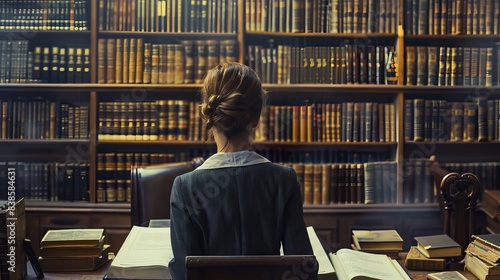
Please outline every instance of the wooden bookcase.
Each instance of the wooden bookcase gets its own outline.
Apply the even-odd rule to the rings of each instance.
[[[0,140],[2,155],[0,161],[88,161],[89,202],[27,202],[27,235],[36,245],[47,229],[69,227],[103,227],[113,248],[118,250],[130,227],[130,208],[128,203],[98,203],[98,154],[112,152],[149,152],[187,150],[193,148],[210,151],[211,144],[200,141],[140,140],[99,140],[99,105],[103,102],[139,100],[179,99],[194,101],[198,99],[199,84],[115,84],[99,83],[99,40],[113,38],[143,38],[146,42],[173,43],[185,40],[236,40],[238,49],[236,61],[248,63],[248,46],[252,45],[327,46],[334,46],[346,44],[389,44],[395,46],[397,60],[395,85],[370,84],[316,84],[306,83],[288,84],[264,83],[271,99],[271,105],[301,105],[307,102],[339,103],[346,102],[382,102],[394,105],[394,141],[382,142],[309,142],[257,141],[254,146],[258,149],[300,153],[305,151],[320,154],[324,152],[339,151],[374,152],[384,154],[387,159],[396,162],[396,195],[394,203],[304,205],[306,224],[314,226],[329,248],[333,251],[341,247],[349,247],[351,241],[350,230],[357,228],[396,228],[403,236],[406,248],[413,243],[413,236],[441,232],[442,228],[438,205],[432,201],[424,203],[407,203],[405,196],[406,184],[405,160],[412,158],[428,158],[434,153],[441,162],[495,162],[500,151],[498,140],[484,142],[412,141],[405,139],[405,101],[418,98],[463,101],[471,97],[486,96],[492,99],[500,99],[500,88],[496,86],[424,86],[408,85],[406,78],[406,46],[484,47],[493,48],[496,42],[500,42],[500,35],[408,35],[403,25],[407,17],[405,5],[420,2],[416,0],[394,0],[398,8],[393,30],[387,33],[372,32],[336,33],[295,33],[260,31],[247,31],[245,18],[261,1],[230,0],[223,3],[237,3],[236,32],[211,33],[207,32],[109,31],[99,29],[102,7],[107,1],[87,0],[89,31],[0,30],[0,39],[16,40],[27,39],[32,44],[65,44],[76,41],[88,45],[90,52],[90,83],[64,84],[0,84],[0,99],[18,97],[40,96],[56,100],[88,104],[89,137],[85,139],[27,140],[16,139]],[[296,1],[274,0],[274,2],[290,5]],[[115,2],[126,3],[133,1],[124,0]]]

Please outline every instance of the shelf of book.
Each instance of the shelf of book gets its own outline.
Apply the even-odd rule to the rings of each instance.
[[[439,206],[437,203],[403,204],[335,204],[336,207],[330,207],[334,204],[318,205],[304,205],[304,213],[342,213],[346,212],[351,213],[363,213],[368,209],[372,212],[409,212],[413,213],[434,211],[438,210]],[[109,211],[110,212],[130,212],[130,204],[124,203],[96,203],[82,202],[46,201],[26,200],[26,206],[30,211],[47,210],[45,209],[74,212],[72,210],[79,212]]]
[[[100,212],[111,212],[130,213],[130,205],[125,203],[93,203],[78,201],[73,202],[53,201],[46,201],[26,200],[26,206],[27,210],[35,212],[38,211],[50,210],[64,212],[66,211],[71,212],[77,212],[86,213],[99,211]]]
[[[489,35],[473,35],[457,34],[435,35],[427,35],[423,34],[421,35],[405,35],[405,39],[409,44],[418,43],[422,41],[430,41],[442,43],[444,42],[466,44],[467,46],[467,42],[473,40],[473,43],[477,44],[478,43],[493,43],[500,41],[500,35],[496,34],[496,35],[491,34]]]
[[[58,84],[42,83],[0,83],[0,89],[2,89],[2,94],[10,92],[22,92],[25,94],[34,94],[40,92],[80,92],[85,94],[89,94],[93,89],[93,84],[71,83],[62,83]]]
[[[351,213],[357,213],[361,214],[366,212],[368,208],[370,213],[400,212],[405,213],[409,213],[430,212],[438,210],[439,206],[437,203],[399,204],[386,203],[376,204],[344,204],[336,203],[338,204],[315,205],[303,205],[304,213],[330,213],[334,214]],[[333,205],[336,207],[331,207]]]
[[[0,139],[0,143],[2,144],[9,145],[41,145],[45,146],[56,145],[66,144],[71,145],[85,144],[89,144],[90,139]]]
[[[379,149],[394,148],[397,144],[394,142],[377,143],[363,142],[301,142],[279,141],[254,141],[252,146],[262,147],[260,146],[270,147],[274,146],[295,147],[315,147],[319,148],[332,146],[350,148],[359,148],[366,147],[366,150],[374,149],[381,148]],[[187,146],[214,146],[214,142],[200,141],[189,141],[155,140],[100,140],[95,144],[100,145],[158,145]],[[339,148],[342,150],[345,148]]]
[[[199,146],[203,147],[207,146],[211,147],[215,145],[213,142],[199,141],[191,141],[161,140],[154,140],[156,141],[148,140],[99,140],[96,144],[97,146],[106,145],[108,146],[113,145],[149,145],[162,146],[166,145],[173,146]]]
[[[90,30],[82,30],[78,31],[78,30],[73,31],[65,30],[34,30],[24,29],[26,30],[20,29],[0,29],[0,37],[6,35],[16,36],[11,38],[23,38],[30,39],[40,35],[41,36],[49,36],[53,35],[60,36],[81,36],[86,35],[90,36],[91,32]]]
[[[470,141],[465,141],[460,141],[410,141],[406,141],[405,144],[409,146],[412,145],[418,146],[419,145],[430,145],[449,146],[453,147],[454,146],[479,146],[485,149],[497,147],[499,143],[500,142],[496,140],[490,141],[476,141],[478,140]]]
[[[267,32],[263,31],[261,32],[255,31],[247,31],[244,33],[250,37],[265,36],[275,38],[287,37],[300,38],[327,38],[350,39],[359,39],[363,38],[378,39],[396,39],[398,34],[394,33],[320,33],[314,32],[306,33],[296,32],[298,33],[284,32]]]
[[[229,33],[207,32],[152,32],[130,31],[99,31],[99,37],[112,37],[116,36],[131,37],[137,36],[140,37],[158,37],[160,38],[171,37],[175,39],[186,39],[191,38],[199,40],[206,39],[235,39],[238,35],[235,33]]]
[[[385,85],[353,84],[307,84],[302,83],[298,84],[270,84],[268,83],[263,85],[270,95],[278,95],[290,92],[299,94],[318,93],[325,95],[332,93],[354,93],[373,94],[395,94],[399,93],[408,94],[417,94],[422,96],[442,93],[447,95],[451,93],[458,94],[479,94],[483,93],[500,94],[500,86],[481,86],[477,85],[473,86],[449,86]],[[83,93],[88,93],[92,91],[104,92],[109,91],[137,89],[143,89],[148,91],[197,91],[201,89],[202,84],[139,84],[135,83],[111,84],[85,83],[0,83],[0,88],[3,92],[8,91],[30,91],[26,93],[42,91],[79,91]]]
[[[11,15],[0,15],[0,40],[7,41],[1,43],[0,88],[2,101],[19,96],[28,99],[38,95],[50,100],[80,103],[88,106],[88,134],[82,139],[31,140],[15,139],[1,141],[12,151],[0,160],[28,160],[28,152],[48,149],[47,160],[75,156],[64,148],[69,146],[82,159],[90,164],[88,188],[89,202],[78,203],[74,208],[106,208],[107,202],[97,202],[99,180],[99,158],[106,153],[142,154],[140,162],[145,163],[160,149],[172,158],[185,159],[199,154],[210,155],[215,150],[201,136],[201,123],[189,122],[199,128],[197,135],[164,131],[155,135],[147,131],[106,131],[99,122],[114,124],[119,115],[134,123],[134,128],[147,117],[148,124],[155,123],[156,114],[146,108],[164,100],[182,100],[194,104],[199,98],[202,78],[210,66],[218,61],[235,60],[252,66],[261,76],[275,114],[273,125],[293,127],[288,110],[292,107],[312,107],[313,126],[325,129],[308,133],[314,141],[293,141],[286,130],[278,133],[270,129],[257,137],[254,146],[272,159],[289,165],[303,163],[309,160],[317,165],[348,166],[358,174],[365,174],[360,166],[374,159],[395,165],[396,195],[391,194],[392,202],[379,201],[375,204],[344,204],[305,205],[307,211],[322,211],[369,212],[373,209],[396,206],[400,210],[408,206],[412,212],[432,201],[431,186],[426,184],[425,197],[413,186],[421,180],[407,172],[425,169],[426,159],[435,154],[446,163],[495,162],[494,156],[499,147],[497,139],[483,142],[473,136],[470,142],[411,141],[405,129],[406,101],[418,99],[464,102],[471,97],[486,97],[492,101],[500,98],[500,66],[497,62],[500,55],[498,5],[494,0],[483,1],[491,7],[491,22],[461,16],[454,11],[447,22],[440,20],[445,14],[429,16],[424,0],[384,0],[375,6],[373,1],[271,0],[272,4],[284,4],[264,7],[269,1],[217,0],[218,12],[206,4],[210,2],[169,1],[181,5],[159,14],[140,14],[139,4],[153,8],[162,1],[126,0],[120,10],[116,1],[96,0],[76,0],[83,8],[85,23],[79,22],[84,30],[54,30],[73,27],[56,22],[30,21],[19,27],[12,26],[12,20],[22,20],[10,2],[0,4]],[[134,75],[133,79],[118,70],[132,60],[132,56],[124,56],[118,45],[129,40],[143,41],[150,54],[135,53],[143,63],[136,72],[156,75],[154,79],[148,76]],[[375,102],[388,108],[383,121],[385,135],[383,140],[366,124],[367,108],[373,110]],[[182,56],[187,60],[178,60],[176,69],[166,54],[161,60],[164,65],[152,64],[153,52],[173,44],[179,56],[190,50],[200,54]],[[66,57],[70,52],[75,54],[81,67],[78,77],[68,78],[65,74],[77,62]],[[46,72],[31,73],[31,66],[59,66]],[[331,124],[345,123],[343,138],[340,131],[331,132]],[[364,120],[364,132],[354,130],[353,119],[360,124]],[[428,55],[434,52],[433,46],[444,51],[433,60]],[[134,107],[133,114],[114,109],[118,102],[122,109]],[[4,66],[8,58],[13,59],[12,72]],[[117,138],[123,139],[131,135],[143,140],[103,140]],[[459,64],[473,66],[468,71],[455,69]],[[10,44],[22,40],[22,52]],[[175,72],[183,76],[159,80]],[[144,140],[170,136],[172,140]],[[43,13],[54,14],[56,9],[48,8]],[[63,0],[53,0],[52,5],[62,5]],[[418,152],[419,161],[413,161],[414,150]],[[60,202],[47,202],[38,209]],[[365,111],[347,111],[347,106]],[[477,2],[461,0],[461,4],[472,4]],[[170,67],[166,72],[153,67]],[[417,51],[426,51],[425,60]],[[461,49],[469,49],[461,59]],[[30,15],[41,16],[34,11],[27,11]],[[295,64],[289,60],[293,51]],[[486,119],[495,122],[499,116]],[[413,179],[411,184],[406,181],[407,176]],[[465,20],[477,25],[465,25]],[[329,116],[332,121],[322,123]],[[219,55],[218,51],[231,55]],[[100,106],[112,106],[109,110]],[[235,45],[225,46],[230,41]]]
[[[333,142],[320,141],[304,142],[282,141],[254,141],[252,146],[273,146],[296,147],[302,147],[306,146],[311,147],[319,147],[317,148],[334,146],[339,148],[341,150],[345,148],[355,148],[355,149],[364,147],[368,150],[372,148],[378,148],[382,149],[389,148],[394,148],[397,144],[394,142],[361,142],[363,141],[355,142],[345,142],[337,141],[339,142],[331,141]]]

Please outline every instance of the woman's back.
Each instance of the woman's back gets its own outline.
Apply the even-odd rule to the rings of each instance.
[[[233,153],[219,153],[210,158],[196,170],[177,178],[172,193],[172,209],[173,227],[172,232],[174,239],[178,236],[189,236],[191,246],[185,255],[260,255],[279,254],[282,241],[284,254],[312,254],[302,214],[302,202],[299,185],[293,169],[271,163],[253,152],[242,151]],[[178,217],[182,217],[187,227],[175,228]],[[234,162],[235,155],[246,158],[246,160]],[[172,244],[178,253],[183,248],[176,248],[178,244]]]

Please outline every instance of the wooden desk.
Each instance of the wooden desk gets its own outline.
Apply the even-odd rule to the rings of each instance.
[[[94,271],[76,272],[49,272],[45,273],[44,272],[45,276],[44,280],[60,280],[64,279],[87,280],[101,280],[105,274],[111,262],[108,262],[108,264]],[[426,280],[426,275],[436,271],[434,271],[407,270],[412,280]],[[27,280],[38,280],[30,264],[28,264],[28,275]],[[460,271],[467,279],[478,280],[473,274],[468,271]],[[404,266],[404,260],[406,256],[406,253],[401,253],[399,262]]]
[[[407,270],[412,280],[426,280],[426,276],[428,273],[437,272],[435,271],[421,271],[411,270]],[[460,271],[462,275],[463,275],[468,279],[475,280],[479,280],[475,276],[468,271]]]
[[[84,280],[102,280],[111,262],[107,263],[98,269],[94,271],[70,272],[44,272],[44,276],[43,280],[61,280],[65,279],[66,280],[70,279],[79,280],[77,279]],[[36,276],[30,264],[28,262],[28,275],[26,280],[40,280]]]
[[[426,280],[426,275],[433,272],[437,272],[435,271],[431,271],[411,270],[406,270],[410,276],[412,280]],[[466,270],[465,271],[460,269],[454,269],[458,271],[468,279],[473,280],[479,280],[472,273]],[[404,253],[400,253],[400,257],[399,262],[404,268],[404,261],[406,257],[407,253],[405,251]]]

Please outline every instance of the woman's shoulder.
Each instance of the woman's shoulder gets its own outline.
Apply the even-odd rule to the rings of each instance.
[[[234,173],[233,168],[248,168],[258,170],[258,172],[262,172],[264,174],[270,173],[273,174],[292,174],[295,172],[293,168],[276,163],[270,162],[261,163],[250,165],[234,166],[230,168],[224,168],[196,169],[187,173],[180,175],[183,180],[187,179],[202,178],[205,176],[213,176],[214,173],[221,172],[225,172]]]
[[[287,176],[285,175],[291,176],[295,175],[295,172],[293,168],[276,163],[270,162],[269,163],[265,163],[260,166],[268,173],[272,173],[270,174],[276,175],[281,174],[279,175]]]

